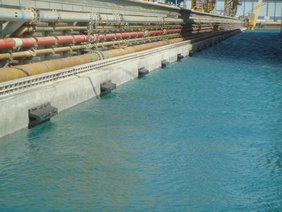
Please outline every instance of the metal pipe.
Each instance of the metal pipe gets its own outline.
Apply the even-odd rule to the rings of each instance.
[[[54,45],[55,45],[57,41],[56,37],[36,37],[38,47],[39,46]]]
[[[51,27],[45,26],[47,27],[40,27],[36,26],[35,29],[35,31],[39,32],[44,31],[65,31],[69,30],[78,31],[86,30],[88,29],[87,26],[65,26]]]
[[[274,21],[276,21],[276,6],[277,2],[278,1],[274,0]]]
[[[0,21],[14,21],[33,22],[37,21],[44,22],[76,22],[91,23],[89,22],[98,23],[114,23],[114,24],[123,22],[124,23],[161,23],[165,22],[172,23],[181,23],[183,19],[173,18],[167,18],[152,16],[139,16],[125,15],[121,16],[117,14],[118,15],[103,14],[75,12],[53,11],[41,10],[37,12],[31,9],[18,9],[0,8]],[[36,19],[38,15],[39,20]]]
[[[15,66],[11,68],[0,68],[0,82],[3,82],[16,79],[39,74],[53,71],[75,66],[84,64],[108,58],[124,55],[129,53],[136,52],[158,47],[183,41],[183,37],[175,39],[160,41],[152,43],[129,47],[124,49],[118,49],[101,52],[99,51],[95,51],[90,54],[71,57],[60,59],[53,60],[37,63],[28,64],[19,66]]]
[[[8,53],[0,54],[0,60],[14,58],[12,59],[20,58],[24,58],[28,57],[37,56],[45,54],[52,54],[62,52],[71,52],[69,51],[84,49],[91,48],[91,46],[85,45],[79,45],[77,46],[61,47],[45,49],[32,50],[19,52],[15,52],[10,54]],[[108,46],[114,45],[140,41],[149,40],[156,40],[173,38],[180,35],[176,34],[170,34],[168,35],[156,36],[140,38],[136,38],[128,40],[113,41],[109,42],[97,43],[96,45],[97,47]]]
[[[16,38],[4,39],[0,39],[0,49],[9,49],[25,47],[56,45],[57,44],[70,44],[74,43],[74,44],[86,42],[103,41],[107,41],[117,39],[123,39],[143,37],[146,35],[153,36],[164,34],[177,33],[177,32],[181,33],[182,29],[164,29],[166,30],[161,30],[149,31],[145,33],[143,32],[127,32],[121,33],[99,34],[87,36],[85,35],[78,35],[56,36],[46,37],[24,38]]]
[[[35,19],[35,15],[33,11],[32,10],[22,9],[23,10],[16,9],[4,8],[0,8],[0,21],[22,21],[29,22],[34,20]]]
[[[14,35],[16,37],[20,37],[25,33],[29,31],[29,27],[25,26],[22,27],[17,31],[16,32]]]

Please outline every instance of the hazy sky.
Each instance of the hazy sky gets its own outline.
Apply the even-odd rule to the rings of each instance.
[[[281,17],[282,1],[282,0],[276,0],[276,11],[275,8],[275,0],[271,0],[270,2],[269,0],[269,13],[268,13],[270,17],[276,16],[276,18]],[[244,7],[244,1],[245,3],[245,15],[247,15],[250,10],[251,12],[252,7],[252,3],[251,0],[247,0],[247,1],[242,0],[243,5],[238,7],[238,10],[237,15],[241,16],[243,15]],[[217,0],[216,9],[219,10],[223,10],[224,6],[224,1],[222,0]],[[264,1],[263,6],[262,5],[260,16],[265,16],[266,12],[266,1]],[[191,6],[191,2],[190,0],[186,0],[187,4],[187,6],[190,10]],[[254,4],[254,8],[257,4],[257,0],[253,0]]]

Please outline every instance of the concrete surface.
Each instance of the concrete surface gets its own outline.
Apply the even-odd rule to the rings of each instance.
[[[192,44],[187,44],[177,47],[166,50],[136,59],[130,60],[113,65],[93,70],[89,72],[70,77],[34,87],[26,90],[5,95],[0,98],[0,138],[16,131],[27,127],[29,122],[28,115],[28,110],[43,104],[49,102],[61,112],[69,108],[100,95],[100,84],[106,81],[110,80],[119,86],[138,77],[138,69],[143,67],[149,70],[150,72],[161,67],[161,61],[166,60],[172,63],[177,61],[177,55],[181,54],[184,56],[188,56],[190,51],[198,51],[216,43],[226,38],[226,34],[222,35]]]

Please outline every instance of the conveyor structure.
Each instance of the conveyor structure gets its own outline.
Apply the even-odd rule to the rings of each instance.
[[[190,39],[194,39],[218,33],[236,30],[242,27],[241,22],[235,18],[213,15],[197,11],[184,10],[177,7],[133,0],[120,1],[106,0],[86,0],[79,4],[74,1],[49,1],[49,4],[45,4],[46,1],[28,0],[15,6],[6,1],[0,5],[0,82],[12,80],[53,71],[106,59],[174,43]]]

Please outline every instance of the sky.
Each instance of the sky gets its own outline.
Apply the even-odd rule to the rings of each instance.
[[[275,8],[275,0],[269,0],[269,10],[268,15],[272,17],[272,18],[276,17],[276,19],[280,19],[281,15],[282,4],[282,0],[276,0],[276,11]],[[239,16],[243,16],[245,10],[245,16],[247,15],[250,10],[251,12],[252,6],[252,0],[242,0],[242,6],[239,6],[238,9],[237,15]],[[223,10],[224,6],[224,1],[222,0],[217,0],[216,9],[217,10]],[[263,6],[262,6],[260,14],[260,17],[264,17],[266,14],[266,1],[264,0]],[[188,9],[192,8],[191,7],[191,0],[186,0]],[[257,4],[257,0],[253,0],[254,4],[254,8]],[[244,6],[245,4],[245,8]]]

